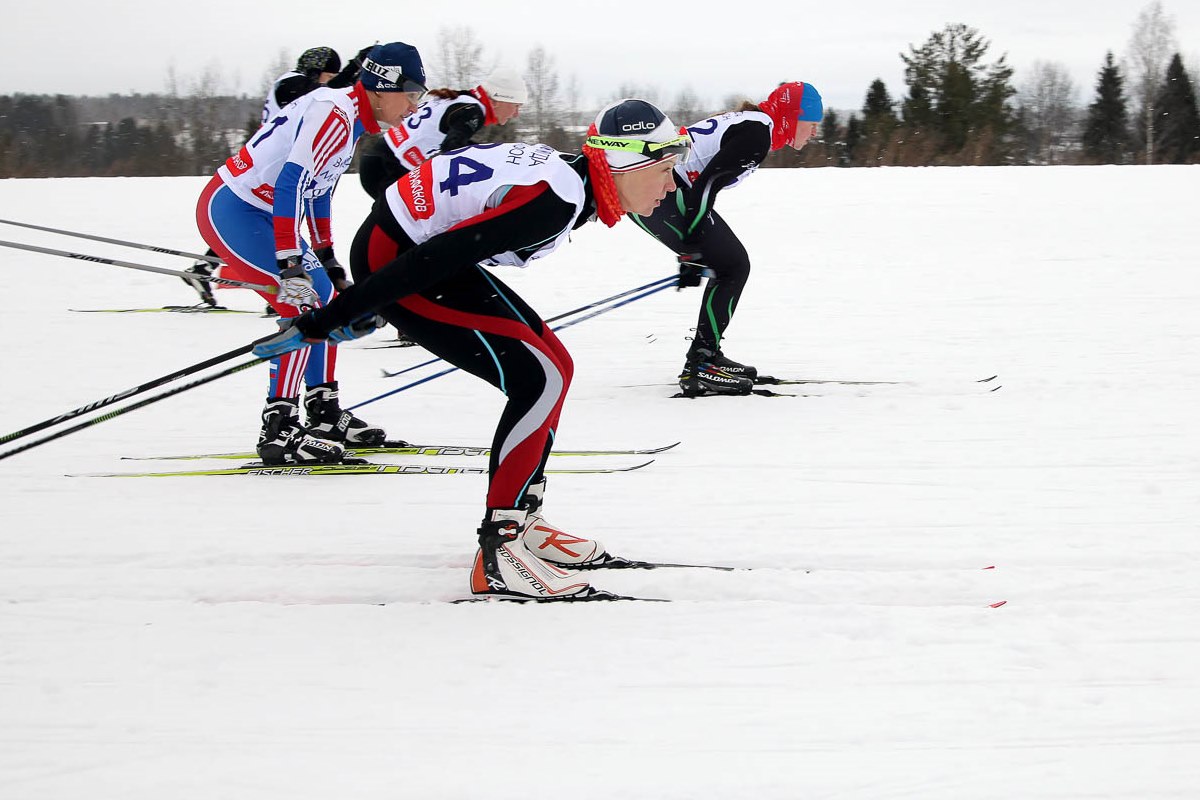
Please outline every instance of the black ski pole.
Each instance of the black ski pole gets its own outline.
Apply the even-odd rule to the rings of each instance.
[[[15,432],[0,437],[0,444],[7,443],[60,423],[156,388],[179,378],[190,375],[250,352],[255,344],[251,343],[144,383],[93,402]]]
[[[673,286],[677,276],[670,276],[669,280],[658,281],[647,285],[653,287],[637,295],[605,307],[599,308],[586,315],[562,324],[552,329],[556,332],[589,319]],[[377,396],[347,408],[346,410],[353,410],[458,370],[458,367],[450,367],[446,369]],[[435,359],[427,363],[433,363],[441,359]],[[592,304],[583,308],[590,308]],[[642,289],[647,287],[638,287]]]
[[[25,444],[0,454],[0,460],[30,449],[116,417],[226,376],[231,375],[261,363],[267,359],[255,358],[249,361],[238,364],[221,371],[173,388],[160,394],[149,397],[135,403],[114,410],[37,440]],[[247,350],[254,345],[248,345]]]
[[[2,240],[0,240],[0,246],[4,246],[39,253],[59,256],[79,260],[174,276],[191,281],[202,281],[230,286],[247,288],[271,294],[277,293],[277,287],[224,278],[207,276],[175,270],[102,257]]]
[[[617,300],[640,291],[664,284],[670,285],[670,282],[678,280],[678,275],[671,275],[641,286],[637,287],[585,305],[544,320],[547,323],[554,322],[583,311],[595,308],[611,301]],[[381,370],[384,377],[396,377],[442,360],[439,358],[435,358],[394,372]]]
[[[220,258],[146,244],[61,229],[4,219],[0,219],[1,223],[46,232],[118,245],[170,255],[186,257],[204,261],[216,265],[223,265],[224,263]]]

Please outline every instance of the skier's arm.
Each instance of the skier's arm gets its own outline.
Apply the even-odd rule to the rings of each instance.
[[[688,242],[688,237],[711,210],[714,199],[718,192],[738,179],[746,170],[754,168],[762,163],[770,152],[770,131],[766,125],[756,120],[747,120],[730,126],[723,134],[719,150],[699,176],[692,180],[692,188],[683,193],[684,243]]]
[[[329,305],[313,313],[311,326],[323,332],[335,329],[448,278],[463,269],[472,268],[482,261],[503,252],[531,253],[560,234],[575,218],[575,207],[552,192],[545,183],[527,187],[512,187],[499,206],[475,217],[408,250],[361,282],[348,289]]]
[[[274,91],[275,100],[280,108],[318,87],[318,83],[304,75],[294,75],[279,82]]]
[[[325,169],[330,159],[344,149],[352,139],[350,125],[346,115],[329,102],[321,101],[310,105],[299,128],[299,134],[275,183],[273,205],[273,218],[276,252],[278,260],[300,255],[300,221],[303,216],[303,192],[311,177]],[[329,237],[329,204],[326,198],[324,205],[306,209],[317,215],[312,221],[314,237],[326,241]]]
[[[484,125],[484,111],[480,106],[474,103],[462,103],[449,106],[442,118],[440,127],[445,136],[440,149],[442,153],[466,146],[471,143],[473,137]]]

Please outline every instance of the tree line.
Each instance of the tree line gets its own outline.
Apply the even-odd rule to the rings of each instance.
[[[771,155],[766,167],[1200,163],[1200,120],[1194,83],[1173,41],[1172,24],[1156,0],[1138,17],[1125,67],[1108,51],[1097,73],[1092,100],[1083,108],[1075,106],[1075,90],[1064,68],[1052,62],[1036,62],[1026,83],[1018,89],[1005,56],[989,59],[990,41],[964,23],[949,24],[902,55],[907,93],[896,99],[881,79],[871,82],[861,108],[848,114],[827,108],[819,139],[798,153],[785,149]],[[261,98],[219,95],[216,76],[207,75],[187,93],[90,98],[29,95],[0,96],[0,177],[210,175],[258,126]],[[551,55],[539,46],[528,55],[524,74],[531,94],[519,117],[507,125],[484,128],[484,141],[540,141],[562,150],[576,149],[593,112],[580,109],[578,85],[573,78],[564,84]],[[473,87],[488,69],[482,44],[470,27],[443,30],[430,60],[431,85]],[[658,104],[675,120],[689,122],[735,107],[748,98],[728,97],[720,108],[707,108],[690,89],[664,100],[654,87],[618,86],[609,99],[638,95]]]

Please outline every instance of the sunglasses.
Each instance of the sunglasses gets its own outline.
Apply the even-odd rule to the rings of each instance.
[[[677,164],[686,163],[691,151],[691,138],[685,133],[686,129],[681,128],[679,136],[663,142],[649,142],[644,140],[596,135],[588,136],[584,144],[598,149],[627,152],[644,156],[654,160],[659,160],[670,157],[677,157]]]
[[[413,104],[419,104],[428,92],[427,87],[421,83],[406,77],[399,69],[379,64],[368,58],[363,61],[362,69],[399,88]]]

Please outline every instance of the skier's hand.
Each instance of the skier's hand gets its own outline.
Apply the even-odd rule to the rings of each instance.
[[[373,314],[369,314],[355,320],[349,324],[329,332],[328,339],[333,342],[338,343],[364,337],[370,335],[387,324],[383,317]]]
[[[340,293],[353,284],[349,280],[345,269],[338,261],[331,246],[321,248],[317,248],[314,252],[334,286]]]
[[[306,273],[299,256],[290,256],[277,261],[280,271],[280,284],[277,294],[277,298],[279,302],[305,309],[316,307],[319,301],[311,280]]]
[[[713,277],[714,273],[711,269],[703,265],[700,260],[704,256],[700,253],[687,253],[678,255],[677,259],[679,266],[679,275],[677,289],[699,286],[702,278],[707,277]]]

